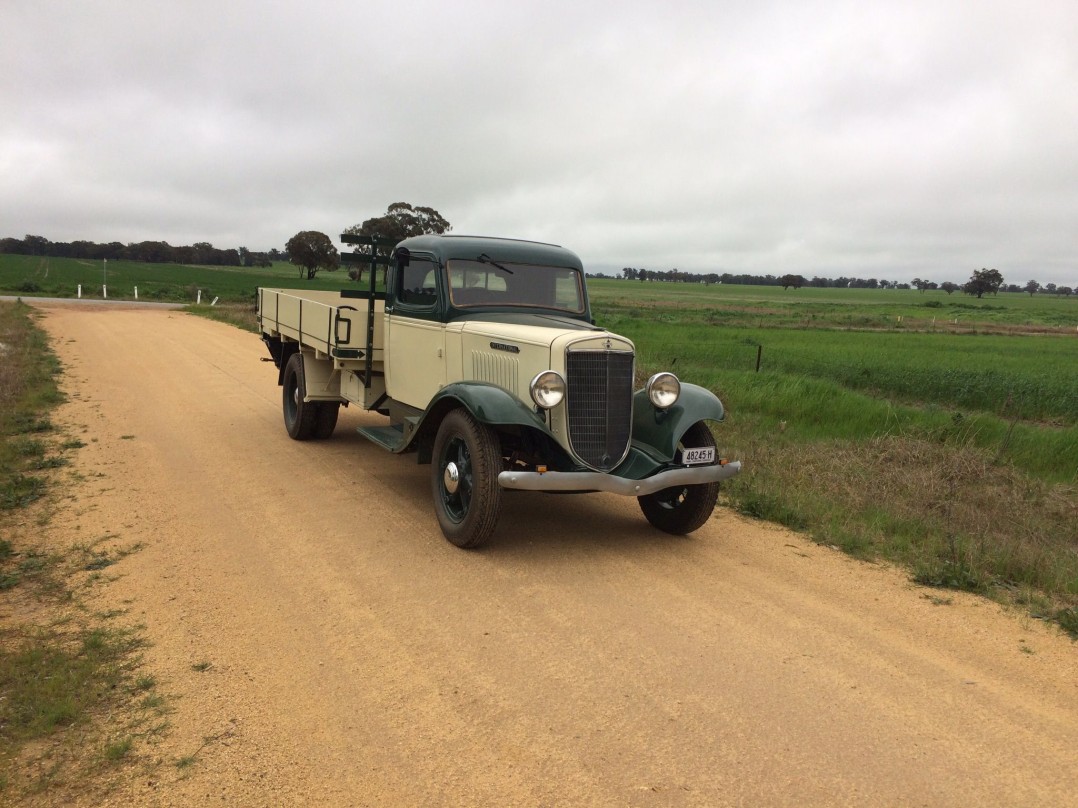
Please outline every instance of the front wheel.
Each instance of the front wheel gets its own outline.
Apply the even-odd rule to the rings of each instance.
[[[658,529],[671,534],[680,535],[691,533],[703,525],[711,515],[717,502],[719,482],[681,486],[664,489],[649,495],[637,497],[642,511],[649,522]],[[705,422],[697,422],[686,432],[679,444],[681,449],[715,447],[714,437]]]
[[[495,529],[500,511],[501,495],[497,480],[501,465],[500,447],[497,435],[490,427],[475,420],[466,410],[456,409],[449,413],[441,423],[434,443],[431,482],[435,509],[442,532],[451,543],[462,548],[474,548],[483,543]]]

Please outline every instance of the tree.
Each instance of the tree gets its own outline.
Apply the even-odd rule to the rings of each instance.
[[[983,269],[974,271],[969,281],[962,288],[967,294],[974,295],[979,299],[982,298],[984,293],[989,292],[995,295],[1003,282],[1003,278],[997,269]]]
[[[35,256],[46,256],[50,242],[47,238],[27,234],[24,239],[24,247],[25,251],[23,254]]]
[[[429,234],[442,234],[451,230],[452,226],[438,211],[430,207],[416,206],[403,202],[396,202],[389,205],[386,212],[383,216],[367,219],[363,223],[346,228],[343,233],[367,236],[376,236],[386,241],[385,245],[379,245],[378,254],[387,256],[394,245],[405,238]],[[352,269],[349,274],[353,280],[359,280],[360,270]],[[369,255],[369,248],[360,246],[356,251]]]
[[[327,235],[316,231],[300,231],[287,242],[286,247],[290,257],[290,262],[301,267],[300,276],[302,278],[302,269],[306,269],[308,280],[314,279],[317,272],[321,269],[332,271],[336,270],[340,264],[338,252]]]
[[[436,210],[430,207],[416,206],[403,202],[395,202],[388,206],[386,214],[366,220],[361,224],[347,228],[344,233],[368,236],[377,236],[392,240],[394,244],[405,238],[427,234],[442,234],[451,230],[451,224]]]
[[[1024,287],[1024,291],[1028,292],[1031,297],[1041,288],[1039,283],[1034,280],[1029,280]]]
[[[799,289],[807,284],[807,280],[802,275],[796,274],[786,274],[779,279],[779,283],[785,291],[791,286],[796,289]]]
[[[956,291],[960,288],[957,284],[949,281],[945,281],[939,287],[949,295]]]

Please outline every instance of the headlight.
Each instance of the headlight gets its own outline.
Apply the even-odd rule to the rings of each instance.
[[[653,375],[647,382],[646,388],[649,399],[657,409],[664,410],[676,403],[680,394],[680,383],[676,376],[668,372],[662,372]]]
[[[550,409],[561,403],[565,396],[566,384],[562,376],[555,371],[549,370],[540,373],[533,378],[530,385],[530,392],[535,404],[544,409]]]

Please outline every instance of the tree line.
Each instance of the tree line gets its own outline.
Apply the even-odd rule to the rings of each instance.
[[[1002,274],[996,269],[975,269],[965,284],[949,282],[937,283],[916,278],[910,283],[871,278],[867,279],[842,276],[833,279],[816,276],[808,280],[801,274],[771,275],[720,273],[689,273],[674,269],[666,271],[626,267],[621,270],[621,279],[645,282],[662,282],[772,286],[797,289],[804,287],[827,288],[908,289],[914,288],[922,292],[939,289],[949,294],[959,291],[981,298],[985,294],[995,294],[1000,291],[1034,293],[1042,291],[1052,294],[1068,296],[1076,292],[1073,288],[1050,283],[1043,286],[1036,281],[1029,281],[1023,287],[1016,284],[1004,284]],[[588,277],[611,277],[600,273]]]
[[[124,244],[119,242],[99,243],[91,241],[54,242],[42,236],[27,235],[22,239],[10,237],[0,238],[0,254],[15,254],[48,257],[58,257],[91,260],[128,260],[149,263],[165,263],[218,266],[271,266],[273,261],[288,260],[288,254],[275,248],[265,252],[253,252],[244,247],[220,249],[207,242],[199,242],[189,246],[173,246],[163,241],[146,241]]]
[[[320,270],[333,271],[341,266],[340,255],[329,236],[317,231],[300,231],[289,240],[284,250],[272,249],[266,252],[253,252],[244,247],[219,249],[204,241],[187,246],[173,246],[163,241],[147,241],[125,244],[119,242],[97,243],[90,241],[52,242],[43,236],[27,235],[22,239],[0,238],[0,253],[98,260],[107,259],[195,265],[267,267],[276,261],[289,261],[299,267],[300,275],[312,280]],[[935,282],[918,278],[909,283],[873,278],[866,279],[843,276],[836,278],[813,277],[809,280],[800,274],[766,275],[735,273],[689,273],[678,269],[660,270],[626,267],[618,277],[632,281],[773,286],[797,289],[804,287],[839,288],[942,290],[950,295],[957,291],[981,298],[985,294],[1008,292],[1044,293],[1066,296],[1075,294],[1075,288],[1030,280],[1023,285],[1006,283],[997,269],[975,269],[966,283]],[[379,237],[390,245],[410,236],[447,233],[452,229],[450,222],[433,208],[396,202],[388,205],[386,213],[344,229],[345,233]],[[354,279],[358,277],[358,269],[349,272]],[[600,273],[588,277],[611,277]],[[370,249],[359,247],[356,251],[361,253]]]

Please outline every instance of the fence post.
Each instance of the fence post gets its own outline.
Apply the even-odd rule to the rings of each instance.
[[[760,369],[762,356],[762,344],[758,346],[755,371],[758,373]]]

